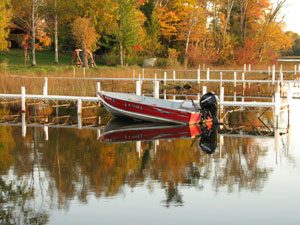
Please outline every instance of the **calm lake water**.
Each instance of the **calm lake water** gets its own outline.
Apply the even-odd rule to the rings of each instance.
[[[120,132],[100,133],[95,129],[65,129],[49,128],[49,140],[45,141],[43,128],[27,128],[26,137],[22,137],[21,127],[0,126],[0,224],[51,224],[55,225],[72,224],[103,224],[107,225],[124,224],[166,224],[196,224],[265,225],[300,224],[300,169],[299,120],[300,100],[294,100],[292,111],[292,125],[289,135],[265,137],[258,137],[218,134],[216,141],[218,146],[213,154],[207,154],[199,145],[199,141],[203,144],[205,137],[192,138],[203,132],[196,127],[187,128],[179,127],[175,130],[167,127],[153,128],[146,130]],[[214,145],[214,141],[208,144]]]

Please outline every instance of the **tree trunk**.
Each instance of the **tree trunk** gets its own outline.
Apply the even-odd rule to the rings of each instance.
[[[32,24],[32,36],[31,40],[32,56],[32,66],[36,66],[36,62],[35,47],[35,31],[36,33],[35,28],[35,1],[37,0],[32,0],[32,22],[31,20]]]
[[[191,30],[189,30],[187,36],[186,44],[185,49],[184,65],[187,69],[188,63],[188,54],[189,44],[190,40]]]
[[[57,0],[55,0],[55,16],[54,21],[55,19],[54,24],[54,34],[55,38],[54,36],[55,42],[55,63],[57,64],[59,63],[58,52],[58,23],[57,8]]]
[[[124,64],[123,58],[124,60],[123,55],[123,45],[121,41],[120,43],[120,65],[123,66]]]

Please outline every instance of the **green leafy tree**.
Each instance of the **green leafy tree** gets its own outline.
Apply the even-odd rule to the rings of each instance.
[[[125,64],[126,53],[127,53],[131,50],[133,46],[140,44],[142,40],[144,35],[143,24],[145,20],[144,14],[139,10],[139,6],[135,0],[114,0],[117,4],[117,11],[116,18],[117,16],[116,24],[116,29],[114,34],[119,45],[120,60],[120,64],[123,65]]]

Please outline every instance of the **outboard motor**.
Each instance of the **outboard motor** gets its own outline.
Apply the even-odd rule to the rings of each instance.
[[[206,120],[210,118],[211,120],[212,118],[213,123],[218,123],[217,114],[218,109],[217,105],[218,101],[218,97],[213,93],[215,92],[209,92],[205,94],[200,98],[200,104],[202,116],[203,119]]]
[[[218,125],[214,125],[210,130],[206,129],[204,129],[202,130],[201,139],[199,143],[199,146],[202,151],[208,154],[213,154],[215,151],[217,147],[217,135]]]

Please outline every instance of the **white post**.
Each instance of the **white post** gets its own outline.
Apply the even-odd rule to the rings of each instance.
[[[146,70],[142,69],[142,80],[145,76],[145,71]]]
[[[102,83],[98,82],[96,84],[96,97],[98,97],[98,93],[102,92],[101,91],[101,84]]]
[[[207,92],[207,88],[208,87],[204,86],[202,88],[202,93],[204,96]]]
[[[78,129],[82,129],[82,118],[81,114],[79,114],[77,115],[78,125]]]
[[[282,83],[283,79],[283,73],[281,71],[280,76],[280,80]]]
[[[248,71],[251,72],[251,64],[249,64],[248,67]]]
[[[298,66],[298,73],[300,73],[300,63]]]
[[[176,71],[174,69],[173,74],[173,80],[176,81]]]
[[[166,92],[167,78],[167,72],[164,72],[164,99],[166,100],[167,99]]]
[[[154,81],[154,98],[160,99],[159,98],[159,84],[160,86],[159,81]]]
[[[283,73],[283,65],[281,63],[280,68],[280,73]]]
[[[141,81],[139,80],[137,81],[136,82],[136,95],[142,96],[141,95]]]
[[[273,65],[272,68],[272,83],[274,86],[275,82],[275,65]]]
[[[99,127],[97,130],[97,140],[100,140],[101,136],[101,129]]]
[[[234,102],[238,101],[237,100],[236,96],[236,92],[234,92]]]
[[[78,115],[81,115],[82,113],[82,99],[78,99],[77,112]]]
[[[234,87],[236,87],[237,77],[237,72],[234,72]]]
[[[245,73],[242,73],[242,77],[243,85],[243,89],[245,89]]]
[[[136,150],[138,154],[139,159],[140,158],[142,149],[141,141],[137,141],[136,144]]]
[[[49,95],[48,94],[48,78],[44,78],[43,94],[45,96]]]
[[[86,69],[87,68],[83,67],[83,77],[86,78]]]
[[[271,67],[269,65],[268,70],[268,76],[272,75],[271,74]]]
[[[295,75],[297,75],[297,65],[295,65],[294,74]]]
[[[220,103],[223,103],[224,101],[224,87],[221,87],[220,94]]]
[[[22,113],[22,137],[26,137],[26,114],[24,113]]]
[[[200,84],[201,78],[201,76],[200,67],[197,71],[197,83]]]
[[[281,93],[277,92],[275,94],[275,116],[279,116],[280,112],[280,94]]]
[[[46,141],[50,140],[49,139],[49,137],[48,126],[44,126],[45,140]]]
[[[246,73],[247,69],[247,65],[245,63],[244,65],[244,73]]]
[[[210,70],[211,69],[207,68],[207,81],[211,80],[210,79]]]
[[[22,112],[25,112],[26,110],[26,101],[25,97],[26,95],[26,91],[24,86],[22,86],[21,89],[21,108]]]

